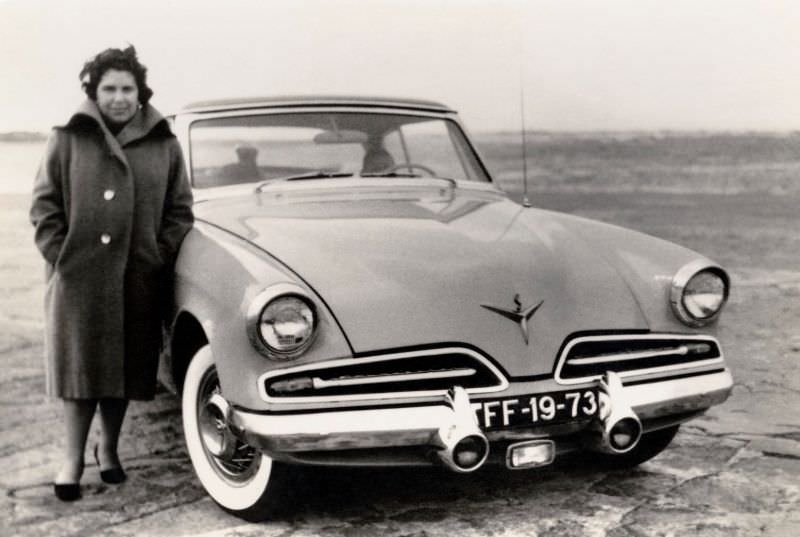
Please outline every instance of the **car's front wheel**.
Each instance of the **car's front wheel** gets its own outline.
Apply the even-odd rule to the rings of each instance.
[[[214,405],[210,403],[215,395],[220,397],[220,385],[210,346],[206,345],[198,350],[192,359],[184,379],[182,397],[182,413],[184,433],[188,452],[200,482],[215,502],[225,510],[248,521],[259,521],[267,518],[283,505],[287,484],[287,467],[238,439],[232,438]],[[219,448],[223,445],[228,445],[224,450]]]

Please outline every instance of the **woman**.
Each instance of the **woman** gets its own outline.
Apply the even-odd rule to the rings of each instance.
[[[138,60],[134,47],[105,50],[85,64],[79,76],[87,98],[65,125],[53,129],[35,184],[30,216],[35,229],[35,242],[47,264],[45,352],[48,394],[63,399],[66,439],[64,461],[54,481],[54,494],[63,501],[79,499],[87,435],[95,410],[99,407],[101,436],[93,451],[104,482],[121,483],[126,477],[118,456],[118,439],[129,400],[148,400],[154,397],[161,332],[161,314],[178,248],[193,222],[192,197],[180,148],[166,121],[148,102],[153,93],[146,83],[146,69]]]

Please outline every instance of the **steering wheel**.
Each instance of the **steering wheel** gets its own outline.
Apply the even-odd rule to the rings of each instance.
[[[382,172],[385,173],[392,173],[404,169],[411,171],[413,169],[417,169],[423,171],[433,177],[437,176],[436,172],[427,166],[415,163],[407,162],[409,163],[404,163],[396,164],[387,169]]]

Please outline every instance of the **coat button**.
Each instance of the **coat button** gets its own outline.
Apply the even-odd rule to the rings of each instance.
[[[106,201],[109,201],[115,198],[115,191],[110,189],[108,189],[104,191],[103,196]]]
[[[103,233],[100,238],[101,243],[105,245],[109,244],[111,241],[111,236],[107,233]]]

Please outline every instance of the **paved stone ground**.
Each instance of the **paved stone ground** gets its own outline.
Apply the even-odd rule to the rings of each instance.
[[[247,524],[220,511],[205,494],[194,477],[183,445],[178,402],[170,393],[160,393],[153,403],[133,404],[124,429],[121,456],[130,480],[120,486],[103,485],[89,454],[83,480],[83,500],[66,505],[53,498],[50,484],[56,468],[62,430],[59,405],[44,398],[41,359],[41,267],[24,226],[25,203],[0,202],[0,329],[0,536],[169,536],[186,535],[243,536],[468,536],[473,535],[708,536],[800,536],[800,380],[797,363],[800,358],[800,272],[795,264],[733,253],[724,261],[733,271],[735,291],[723,321],[721,339],[737,381],[731,400],[683,428],[671,448],[634,471],[612,472],[594,469],[589,458],[565,458],[546,470],[514,472],[488,467],[465,477],[437,469],[381,470],[306,469],[301,472],[302,491],[291,511],[265,524]],[[593,201],[592,215],[611,220]],[[668,237],[655,222],[649,231]],[[692,241],[678,233],[674,240]]]

